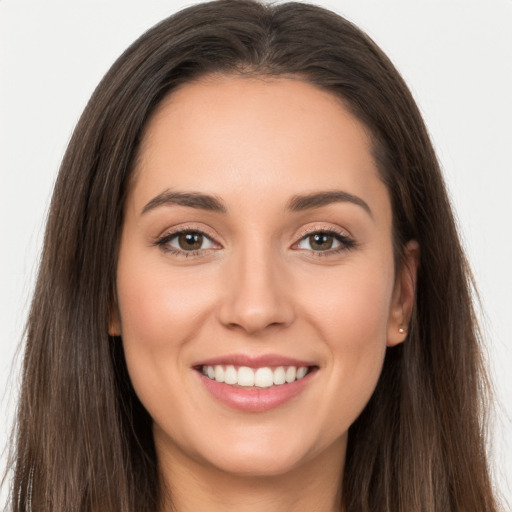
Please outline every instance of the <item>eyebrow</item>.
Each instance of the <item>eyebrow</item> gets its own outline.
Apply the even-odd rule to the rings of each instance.
[[[311,209],[319,208],[333,203],[342,202],[346,202],[354,204],[362,208],[373,218],[373,214],[368,204],[364,200],[359,197],[344,191],[335,190],[312,193],[305,195],[296,195],[291,198],[287,205],[287,209],[296,212]]]
[[[222,213],[227,213],[227,208],[224,202],[219,198],[211,195],[195,192],[182,192],[166,190],[149,201],[143,208],[142,215],[161,206],[176,205]],[[295,195],[287,203],[286,209],[290,211],[295,212],[318,208],[334,203],[342,202],[346,202],[354,204],[362,208],[373,218],[373,214],[367,203],[359,197],[344,191],[336,190],[331,190],[302,195]]]
[[[166,190],[149,201],[144,207],[142,211],[142,215],[160,206],[175,205],[183,206],[215,212],[226,213],[227,209],[223,201],[215,196],[192,192],[179,192]]]

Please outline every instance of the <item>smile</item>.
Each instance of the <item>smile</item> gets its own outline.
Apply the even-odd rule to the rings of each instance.
[[[202,374],[219,383],[224,383],[232,386],[245,387],[269,388],[275,386],[280,386],[292,383],[305,377],[309,371],[309,367],[303,366],[295,367],[297,366],[281,366],[274,368],[268,366],[257,368],[253,368],[245,366],[236,367],[233,365],[205,365],[201,367]]]
[[[193,366],[204,388],[214,400],[230,408],[241,412],[258,413],[277,408],[297,398],[312,385],[320,367],[311,361],[299,360],[278,355],[262,355],[254,357],[240,354],[234,354],[198,362]]]

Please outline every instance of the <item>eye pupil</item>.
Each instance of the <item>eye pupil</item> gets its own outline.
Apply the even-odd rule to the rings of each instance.
[[[310,244],[312,249],[323,250],[327,250],[331,248],[333,244],[333,239],[332,235],[325,233],[317,233],[310,236]]]
[[[180,248],[186,250],[196,250],[201,248],[203,241],[203,235],[199,233],[192,233],[184,233],[179,235],[178,240]]]

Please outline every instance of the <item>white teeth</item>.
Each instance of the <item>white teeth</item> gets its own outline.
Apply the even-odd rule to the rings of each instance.
[[[214,376],[216,381],[219,382],[224,382],[224,372],[225,374],[223,367],[219,365],[216,365],[214,368]]]
[[[277,368],[276,368],[273,373],[273,383],[276,385],[281,385],[285,383],[286,381],[286,376],[284,368],[282,366]]]
[[[288,367],[288,369],[286,371],[285,378],[287,383],[291,383],[291,382],[295,381],[296,377],[296,368],[294,367]]]
[[[254,384],[255,377],[254,370],[248,367],[240,367],[238,371],[238,384],[241,386],[253,386]]]
[[[299,367],[297,370],[296,376],[297,380],[302,379],[307,373],[307,367]]]
[[[263,367],[255,369],[243,366],[236,369],[233,365],[223,366],[218,364],[213,366],[203,366],[201,370],[204,375],[217,382],[246,387],[253,387],[266,388],[294,382],[303,378],[308,374],[308,367],[298,367],[290,366],[286,368],[282,366],[274,368],[268,367]]]
[[[269,387],[273,385],[273,373],[271,369],[267,367],[259,368],[255,371],[255,376],[254,380],[255,386],[263,388]]]
[[[237,384],[238,380],[237,372],[234,366],[230,365],[228,367],[227,365],[224,375],[224,383],[232,385]]]

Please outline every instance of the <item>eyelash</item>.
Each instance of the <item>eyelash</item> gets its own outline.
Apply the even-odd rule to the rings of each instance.
[[[321,234],[333,237],[334,239],[340,243],[340,247],[333,249],[329,249],[322,251],[318,251],[310,250],[312,257],[326,257],[336,255],[356,248],[357,244],[354,240],[345,233],[331,228],[327,229],[315,228],[307,231],[302,235],[298,242],[295,243],[294,246],[298,245],[304,240],[316,234]]]
[[[175,248],[167,244],[175,238],[181,235],[186,234],[196,234],[201,235],[206,238],[213,242],[213,238],[203,231],[198,229],[194,229],[184,229],[166,234],[160,238],[156,240],[155,245],[165,252],[179,257],[183,257],[187,258],[201,255],[206,249],[200,249],[187,251]]]
[[[293,246],[300,244],[304,240],[313,235],[320,234],[331,236],[340,243],[340,247],[333,249],[329,249],[322,251],[309,250],[314,257],[326,257],[336,255],[342,252],[351,250],[357,247],[357,243],[345,233],[331,229],[311,229],[302,235],[301,237]],[[201,235],[214,243],[213,238],[203,231],[198,229],[184,229],[166,234],[155,241],[155,245],[159,247],[163,251],[179,257],[191,257],[198,256],[208,249],[198,249],[189,251],[178,249],[168,245],[170,241],[183,234],[194,234]]]

